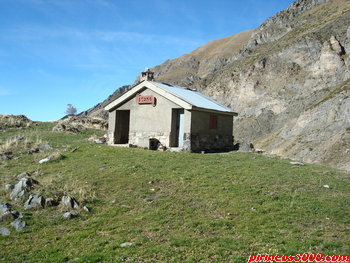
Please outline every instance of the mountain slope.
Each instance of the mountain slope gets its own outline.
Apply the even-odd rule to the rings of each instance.
[[[155,72],[156,81],[162,81],[185,86],[189,86],[205,77],[209,74],[217,71],[229,63],[231,57],[238,53],[243,46],[247,43],[251,36],[253,30],[249,30],[225,38],[214,40],[188,54],[172,60],[168,60],[162,64],[151,69]]]
[[[349,88],[350,70],[350,1],[336,1],[298,1],[288,9],[267,21],[253,33],[252,38],[236,59],[219,73],[213,74],[201,83],[197,84],[206,87],[205,92],[211,96],[232,107],[240,113],[234,124],[234,134],[239,142],[253,142],[256,147],[264,149],[271,153],[289,157],[305,161],[326,164],[345,169],[350,169],[350,143],[349,139],[350,115],[350,92]],[[311,3],[317,6],[308,9],[303,7]]]

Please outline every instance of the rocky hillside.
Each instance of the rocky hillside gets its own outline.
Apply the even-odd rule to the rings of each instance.
[[[349,84],[350,74],[350,1],[321,1],[301,0],[296,2],[284,11],[271,18],[254,31],[248,43],[227,67],[223,68],[220,73],[213,74],[197,84],[205,87],[206,93],[238,111],[240,113],[234,124],[234,133],[237,140],[241,142],[252,142],[256,147],[265,149],[269,153],[285,156],[305,161],[331,165],[336,167],[350,170],[350,88]]]
[[[233,56],[237,54],[244,45],[248,43],[253,31],[249,30],[225,38],[214,40],[190,53],[175,59],[166,61],[162,64],[151,69],[155,72],[156,81],[167,82],[178,85],[186,86],[190,86],[196,83],[210,74],[214,74],[228,64]]]
[[[156,80],[200,89],[205,93],[239,112],[234,124],[234,133],[236,141],[242,144],[253,143],[255,147],[264,149],[267,153],[280,155],[304,161],[325,164],[350,170],[350,88],[349,84],[350,74],[350,0],[298,0],[287,9],[276,14],[256,29],[218,40],[213,41],[202,47],[177,59],[169,60],[154,68]]]

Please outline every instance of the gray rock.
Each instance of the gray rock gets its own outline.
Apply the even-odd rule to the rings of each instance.
[[[51,161],[56,160],[61,158],[63,156],[59,153],[54,153],[50,155],[45,158],[40,160],[39,163],[40,164],[41,164]]]
[[[134,243],[130,242],[125,242],[119,245],[121,248],[125,247],[129,247],[134,245]]]
[[[0,222],[9,221],[11,221],[17,218],[16,217],[12,212],[6,212],[1,215],[0,216]]]
[[[12,206],[11,204],[7,203],[0,202],[0,214],[2,214],[10,211]]]
[[[19,179],[19,180],[25,177],[29,177],[30,175],[30,174],[26,172],[23,172],[17,175],[17,179]]]
[[[106,140],[101,138],[97,139],[93,141],[98,144],[102,144],[106,142]]]
[[[45,151],[54,149],[50,146],[51,145],[45,144],[41,145],[37,148],[41,151]]]
[[[55,127],[53,127],[52,131],[61,132],[75,133],[79,133],[80,131],[79,129],[69,124],[58,123]]]
[[[9,229],[4,227],[0,227],[0,235],[5,236],[7,236],[11,234],[10,230]]]
[[[10,199],[13,200],[17,200],[23,198],[24,195],[27,190],[31,188],[34,184],[38,184],[39,183],[35,180],[29,177],[25,177],[21,179],[20,180],[14,187],[10,195]]]
[[[26,226],[26,222],[18,218],[19,219],[17,219],[11,223],[11,227],[12,226],[18,231],[19,231],[25,228]]]
[[[79,215],[75,212],[67,212],[63,214],[63,217],[69,219],[71,219],[78,216]]]
[[[75,198],[68,196],[63,196],[62,199],[62,203],[66,208],[70,210],[75,209],[79,209],[80,207],[79,203]]]
[[[297,165],[304,166],[304,163],[292,161],[293,162],[288,162],[293,165]]]
[[[11,152],[0,152],[0,159],[7,160],[11,160],[13,156],[12,157],[13,153]]]
[[[40,164],[42,164],[50,161],[51,160],[47,157],[45,158],[40,160],[39,163]]]
[[[17,200],[22,199],[25,193],[25,190],[21,188],[17,188],[16,190],[16,186],[12,191],[10,195],[10,199],[13,200]]]
[[[45,198],[37,194],[33,194],[35,195],[30,195],[28,200],[25,202],[24,206],[25,210],[31,209],[35,208],[33,209],[43,208],[45,204]]]

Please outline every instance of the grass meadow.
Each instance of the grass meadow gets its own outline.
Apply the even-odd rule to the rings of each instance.
[[[0,236],[0,262],[12,263],[33,262],[91,262],[231,262],[240,263],[247,262],[249,255],[258,253],[287,254],[303,253],[350,254],[350,173],[316,165],[294,166],[286,160],[255,154],[234,152],[225,154],[196,154],[184,152],[178,153],[151,151],[138,148],[116,148],[87,141],[92,134],[103,135],[102,131],[89,130],[78,134],[51,133],[52,123],[38,123],[29,127],[20,129],[10,129],[0,132],[0,144],[10,149],[9,140],[13,135],[21,135],[36,143],[47,143],[54,149],[47,152],[28,154],[19,154],[27,149],[23,146],[12,150],[19,160],[0,160],[0,201],[12,203],[15,209],[21,211],[28,226],[24,230],[16,232],[7,222],[0,222],[0,226],[7,227],[11,230],[11,236]],[[70,195],[91,209],[90,213],[80,210],[78,218],[64,219],[62,207],[54,207],[37,210],[23,210],[23,204],[25,200],[14,202],[9,199],[9,192],[5,192],[4,185],[17,182],[16,175],[24,171],[35,172],[32,177],[41,182],[31,192],[58,199],[64,195]],[[52,152],[62,152],[63,158],[43,164],[37,162]],[[132,246],[120,247],[123,242],[131,242]],[[79,147],[75,152],[69,150]]]

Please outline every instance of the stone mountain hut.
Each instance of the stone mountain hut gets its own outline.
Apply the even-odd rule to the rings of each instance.
[[[111,145],[118,145],[146,147],[152,149],[157,149],[159,145],[168,148],[176,148],[195,152],[206,151],[216,151],[232,149],[233,145],[233,116],[237,116],[236,112],[195,90],[191,89],[153,81],[153,72],[149,70],[142,72],[140,80],[141,82],[105,107],[105,110],[109,112],[108,129],[108,143]]]

